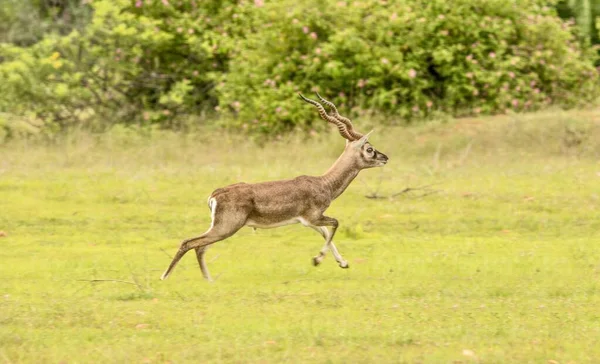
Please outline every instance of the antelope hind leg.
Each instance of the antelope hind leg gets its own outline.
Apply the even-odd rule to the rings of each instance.
[[[180,247],[168,268],[161,277],[162,281],[167,278],[181,258],[191,249],[197,249],[197,256],[200,267],[205,278],[211,280],[204,260],[204,250],[209,245],[225,239],[233,235],[244,225],[248,214],[241,210],[236,211],[226,204],[217,206],[216,199],[212,204],[212,224],[208,231],[200,236],[182,241]],[[198,250],[202,250],[201,254]]]
[[[199,249],[204,250],[209,245],[225,239],[235,233],[242,226],[234,226],[236,227],[231,229],[225,234],[219,232],[220,229],[213,228],[211,229],[201,236],[189,239],[183,241],[180,247],[168,268],[161,277],[161,280],[166,279],[179,261],[190,249]],[[203,252],[202,255],[198,260],[204,276],[210,280],[205,273],[208,273],[203,257]],[[202,269],[203,265],[205,269]]]
[[[181,244],[179,249],[173,259],[166,271],[161,275],[161,280],[166,280],[179,261],[189,250],[196,248],[204,247],[204,246],[215,242],[222,239],[209,238],[210,231],[209,231],[200,236],[189,239],[184,240]]]
[[[208,246],[206,246],[199,248],[195,248],[197,259],[204,278],[210,282],[212,282],[213,281],[211,277],[205,262],[204,256]]]

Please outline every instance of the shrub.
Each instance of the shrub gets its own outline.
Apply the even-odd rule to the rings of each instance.
[[[77,0],[42,1],[38,0],[2,0],[2,6],[0,6],[0,41],[25,46],[32,45],[42,39],[45,34],[52,33],[67,34],[74,29],[81,29],[88,23],[91,15],[91,8],[84,5],[85,1]]]
[[[594,51],[578,43],[570,28],[557,17],[553,8],[546,7],[547,1],[465,0],[416,0],[390,1],[370,0],[357,2],[308,0],[303,2],[287,1],[267,3],[255,21],[264,24],[260,30],[248,35],[231,60],[230,71],[224,76],[219,88],[221,107],[237,116],[236,125],[260,133],[275,133],[295,127],[312,128],[315,121],[315,111],[293,97],[294,93],[317,91],[330,98],[353,116],[361,115],[361,109],[396,116],[406,120],[420,119],[437,112],[462,115],[538,109],[551,103],[567,107],[592,99],[597,96],[597,74],[593,66]]]
[[[312,108],[296,99],[295,93],[317,91],[338,104],[343,112],[355,117],[367,112],[408,121],[427,118],[438,113],[457,116],[540,109],[549,104],[570,107],[597,97],[598,76],[594,68],[595,52],[576,38],[570,24],[562,22],[545,0],[380,0],[345,1],[335,0],[278,1],[248,0],[96,0],[83,5],[76,0],[65,0],[71,14],[80,14],[76,23],[46,28],[52,31],[38,42],[39,31],[18,44],[0,43],[0,109],[12,115],[8,119],[32,121],[37,130],[49,133],[76,125],[103,130],[115,123],[180,128],[193,116],[220,112],[227,125],[261,135],[280,133],[296,128],[307,130],[324,127]],[[13,129],[12,123],[2,123],[1,129]]]
[[[225,39],[236,32],[236,20],[230,20],[235,1],[206,2],[198,1],[172,2],[166,1],[98,0],[91,3],[94,9],[91,21],[81,32],[76,30],[66,36],[52,35],[26,49],[3,43],[0,48],[0,85],[2,92],[0,102],[15,114],[29,113],[43,120],[45,124],[62,128],[74,125],[85,125],[103,128],[114,123],[160,124],[165,127],[177,127],[180,114],[198,114],[213,108],[217,103],[213,90],[214,79],[227,68],[230,42]]]

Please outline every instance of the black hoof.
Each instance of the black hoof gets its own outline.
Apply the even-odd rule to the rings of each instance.
[[[321,263],[319,259],[317,258],[319,257],[313,257],[312,260],[313,266],[315,266],[315,267],[319,265]]]
[[[344,269],[348,269],[349,268],[349,264],[347,263],[344,265],[340,264],[339,266]]]

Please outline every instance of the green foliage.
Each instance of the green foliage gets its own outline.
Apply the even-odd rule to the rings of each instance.
[[[600,42],[600,38],[598,32],[599,27],[595,24],[595,20],[600,16],[600,0],[561,0],[556,5],[558,13],[562,18],[568,21],[575,21],[580,34],[587,40],[591,40],[592,44],[597,44]]]
[[[55,125],[60,128],[76,125],[103,128],[114,123],[158,124],[168,127],[176,127],[180,114],[197,114],[213,107],[218,102],[212,92],[214,79],[226,69],[228,62],[228,42],[222,40],[235,32],[235,22],[226,22],[233,8],[226,0],[219,3],[191,2],[181,5],[171,4],[167,1],[157,2],[99,0],[92,3],[94,12],[91,21],[81,32],[73,31],[66,36],[52,35],[26,49],[3,43],[0,49],[0,81],[2,92],[0,104],[15,114],[30,114],[44,121],[45,125]]]
[[[0,41],[25,46],[36,43],[49,33],[57,33],[65,35],[75,29],[81,29],[88,23],[91,16],[92,10],[90,6],[86,5],[86,1],[78,0],[2,0],[2,6],[0,6]]]
[[[99,0],[91,2],[65,1],[55,6],[27,1],[29,8],[36,9],[42,19],[62,19],[62,25],[43,27],[26,40],[0,43],[0,109],[20,120],[32,120],[39,132],[50,134],[73,126],[104,130],[116,123],[181,128],[191,121],[190,115],[201,115],[196,121],[220,115],[225,125],[261,135],[282,133],[296,128],[307,130],[326,127],[312,108],[298,100],[295,93],[317,91],[338,104],[343,112],[353,117],[375,114],[408,121],[429,118],[440,114],[457,116],[533,110],[552,104],[567,108],[594,99],[598,94],[595,52],[577,39],[572,25],[562,22],[545,0],[456,0],[326,1],[242,1]],[[14,27],[19,25],[17,3],[10,0],[6,12]],[[4,122],[4,134],[13,136],[12,126]]]
[[[579,44],[568,26],[556,17],[553,9],[544,6],[545,1],[483,1],[463,0],[450,2],[442,0],[431,1],[409,0],[397,1],[325,2],[315,0],[303,2],[274,2],[266,5],[260,19],[264,26],[261,30],[250,35],[231,62],[231,68],[220,88],[222,105],[238,114],[238,124],[258,132],[277,132],[293,126],[313,127],[312,123],[323,124],[315,119],[314,110],[291,96],[296,92],[308,93],[312,90],[329,97],[354,116],[361,115],[361,110],[390,114],[407,120],[427,117],[439,111],[455,115],[534,110],[552,103],[567,107],[592,99],[597,96],[597,74],[593,67],[594,53]]]

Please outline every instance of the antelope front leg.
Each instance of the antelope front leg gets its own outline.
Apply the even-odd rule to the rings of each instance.
[[[333,238],[337,229],[339,224],[337,220],[326,216],[322,216],[319,220],[314,223],[315,226],[318,230],[326,239],[326,243],[319,255],[313,258],[314,265],[318,265],[324,257],[327,249],[331,250],[336,260],[341,268],[349,268],[347,261],[345,261],[333,243]],[[326,226],[333,226],[330,233]]]
[[[338,251],[336,247],[332,242],[329,243],[329,248],[332,252],[336,260],[339,264],[340,267],[345,269],[349,268],[349,264],[346,262]]]
[[[319,226],[309,225],[309,227],[310,227],[322,235],[325,240],[325,244],[317,256],[313,257],[313,266],[317,266],[321,263],[325,256],[329,248],[327,242],[329,234],[329,230],[325,227],[323,226]]]

